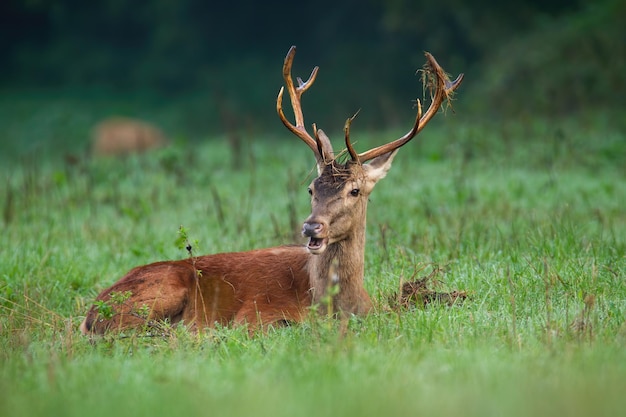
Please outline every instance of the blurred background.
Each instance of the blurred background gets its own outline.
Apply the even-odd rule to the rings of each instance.
[[[434,1],[410,0],[324,0],[291,2],[236,0],[220,2],[193,0],[102,1],[63,0],[4,0],[0,5],[0,138],[4,152],[23,152],[25,147],[50,139],[67,145],[87,139],[89,127],[106,116],[121,115],[140,118],[157,124],[171,136],[195,140],[226,131],[241,130],[250,135],[284,130],[275,113],[275,97],[282,83],[281,72],[282,61],[291,44],[298,46],[293,75],[306,78],[315,65],[321,66],[316,86],[304,96],[306,123],[315,122],[330,131],[340,131],[346,118],[361,108],[357,126],[369,129],[404,128],[413,110],[411,101],[424,95],[416,71],[424,62],[423,51],[430,51],[453,77],[464,71],[466,78],[454,107],[459,117],[488,120],[578,117],[603,114],[602,121],[623,130],[624,93],[626,89],[626,0],[573,1],[569,0],[530,0],[513,2],[444,0]]]

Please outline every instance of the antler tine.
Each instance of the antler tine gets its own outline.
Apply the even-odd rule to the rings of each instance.
[[[346,147],[353,161],[359,161],[358,155],[355,150],[351,143],[350,138],[350,127],[352,122],[356,117],[360,111],[359,109],[354,115],[346,120],[344,127],[345,141]]]
[[[444,100],[450,100],[453,92],[461,83],[464,77],[464,74],[460,74],[455,80],[451,82],[445,72],[430,53],[424,52],[427,59],[424,69],[425,73],[424,74],[425,77],[434,76],[435,92],[428,110],[426,112],[420,121],[419,133],[423,128],[438,111]]]
[[[460,74],[455,80],[451,82],[448,77],[432,55],[426,51],[427,62],[424,67],[425,77],[434,76],[433,82],[435,89],[429,108],[422,117],[421,101],[417,101],[418,112],[412,129],[399,139],[372,149],[357,155],[356,160],[353,155],[353,160],[363,163],[376,157],[395,150],[406,144],[421,131],[437,112],[445,99],[450,100],[452,94],[458,87],[464,78],[464,74]]]
[[[307,131],[304,124],[304,118],[301,106],[301,96],[315,82],[319,67],[316,66],[312,71],[308,81],[304,82],[298,77],[298,87],[295,86],[291,74],[292,65],[296,50],[296,46],[292,46],[284,60],[283,71],[283,76],[290,98],[296,122],[295,127],[285,116],[282,107],[282,98],[285,87],[281,87],[277,99],[276,110],[283,124],[293,133],[305,142],[311,148],[318,158],[322,156],[319,151],[317,142]]]

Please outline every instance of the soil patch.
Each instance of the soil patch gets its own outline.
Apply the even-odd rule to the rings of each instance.
[[[415,279],[416,272],[410,280],[402,284],[400,294],[394,294],[389,299],[390,306],[394,309],[408,309],[417,307],[422,308],[426,307],[430,303],[437,302],[451,306],[464,302],[468,297],[467,292],[455,290],[447,292],[443,291],[437,291],[436,287],[441,285],[441,281],[437,278],[442,272],[441,268],[437,266],[428,275]]]

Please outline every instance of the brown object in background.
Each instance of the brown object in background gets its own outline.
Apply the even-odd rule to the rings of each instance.
[[[92,133],[92,154],[96,156],[120,156],[135,153],[140,153],[167,145],[167,140],[161,130],[155,126],[147,122],[136,119],[121,117],[113,117],[104,120],[95,126]]]

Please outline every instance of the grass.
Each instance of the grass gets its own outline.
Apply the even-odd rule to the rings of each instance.
[[[621,415],[626,406],[622,388],[626,385],[626,211],[625,133],[590,119],[484,124],[448,117],[401,150],[388,177],[378,185],[369,202],[366,283],[378,306],[375,314],[349,322],[347,333],[342,338],[338,323],[322,318],[250,338],[244,329],[219,329],[198,337],[179,327],[169,337],[108,337],[91,342],[78,334],[77,326],[96,294],[135,265],[187,256],[175,243],[179,226],[185,225],[197,253],[242,250],[293,242],[294,231],[308,214],[307,185],[313,165],[309,149],[295,139],[262,134],[244,145],[242,170],[232,170],[227,139],[215,136],[202,142],[183,142],[147,155],[122,159],[64,161],[63,156],[79,139],[66,139],[57,147],[51,135],[34,149],[4,142],[0,200],[4,223],[0,241],[0,416],[88,415],[342,415],[492,415]],[[385,308],[402,281],[426,274],[436,266],[442,267],[441,288],[467,290],[470,298],[461,306],[431,305],[425,309],[396,312]],[[359,150],[379,144],[401,132],[366,133],[354,128]],[[68,121],[68,138],[81,136]]]

